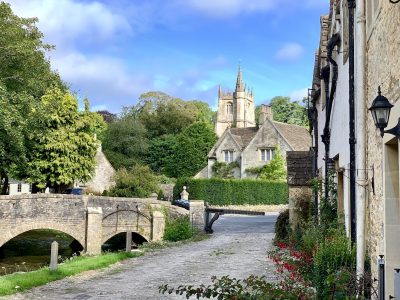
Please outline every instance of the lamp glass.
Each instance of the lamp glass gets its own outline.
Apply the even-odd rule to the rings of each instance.
[[[373,115],[374,122],[377,128],[386,128],[388,123],[390,111],[390,109],[381,107],[377,107],[379,108],[375,108],[372,112],[372,117]]]

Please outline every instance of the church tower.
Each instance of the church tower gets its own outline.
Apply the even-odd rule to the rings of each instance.
[[[235,127],[237,128],[256,127],[255,119],[254,98],[253,89],[247,89],[246,85],[243,85],[242,76],[242,72],[240,64],[239,65],[235,91],[223,93],[221,86],[219,86],[217,120],[215,127],[216,134],[220,137],[227,128]]]

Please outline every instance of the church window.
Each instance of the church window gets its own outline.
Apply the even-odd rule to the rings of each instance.
[[[266,149],[260,149],[260,160],[263,161],[269,161],[273,159],[274,155],[274,149],[268,148]]]
[[[234,114],[233,113],[233,106],[231,102],[228,102],[226,106],[227,110],[227,114],[230,115]]]
[[[233,152],[235,151],[231,150],[227,150],[223,151],[224,153],[224,161],[227,162],[232,162],[233,160]]]

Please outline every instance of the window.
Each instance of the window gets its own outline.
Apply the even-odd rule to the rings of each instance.
[[[29,193],[32,193],[32,184],[29,184]]]
[[[17,192],[21,192],[22,190],[22,184],[20,183],[18,183],[17,190]]]
[[[232,162],[233,160],[233,152],[235,151],[231,150],[227,150],[223,151],[224,153],[224,161],[227,162]]]
[[[226,110],[227,115],[232,115],[233,113],[233,104],[230,102],[228,102],[226,106],[227,112]]]
[[[260,160],[263,161],[269,161],[273,159],[274,155],[274,149],[270,149],[270,148],[268,149],[260,149]]]

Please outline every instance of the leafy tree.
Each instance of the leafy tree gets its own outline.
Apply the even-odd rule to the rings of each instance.
[[[162,92],[148,92],[140,96],[138,104],[130,112],[137,115],[147,129],[149,138],[161,136],[167,134],[178,134],[190,125],[197,121],[211,123],[213,113],[207,103],[199,101],[185,101],[181,99],[173,97]]]
[[[174,165],[173,158],[176,146],[177,140],[176,136],[170,134],[154,138],[150,142],[148,150],[146,157],[146,162],[150,167],[153,171],[159,174],[164,174],[170,176],[174,173]]]
[[[7,91],[20,93],[25,92],[37,99],[41,97],[50,86],[56,85],[60,88],[66,89],[59,76],[59,75],[51,70],[49,61],[45,58],[45,53],[53,47],[47,44],[42,41],[43,35],[36,26],[37,18],[21,18],[13,14],[9,4],[0,1],[0,79],[6,87]]]
[[[198,122],[191,125],[178,135],[175,151],[173,158],[173,165],[171,165],[171,172],[173,177],[178,177],[193,176],[207,165],[207,154],[217,140],[217,138],[211,125],[207,123]]]
[[[116,120],[108,125],[103,142],[103,150],[112,165],[117,169],[124,167],[127,168],[131,167],[135,163],[141,161],[146,154],[148,147],[147,130],[139,119],[129,110],[124,110],[120,117]]]
[[[98,145],[94,134],[98,127],[91,118],[91,114],[87,111],[80,113],[78,110],[78,102],[76,98],[68,92],[64,92],[57,88],[52,88],[42,97],[39,108],[32,113],[32,118],[37,121],[31,129],[30,140],[33,144],[28,160],[26,173],[30,182],[35,183],[41,188],[48,186],[54,187],[58,190],[65,185],[70,185],[77,181],[87,181],[90,177],[94,170],[95,164],[95,154]]]
[[[278,96],[271,99],[270,104],[272,108],[273,116],[274,120],[277,121],[290,124],[295,124],[304,126],[308,126],[307,112],[305,107],[300,104],[296,101],[292,102],[289,97]]]
[[[101,110],[103,111],[97,111],[96,113],[102,116],[104,121],[107,123],[111,123],[116,120],[117,116],[117,115],[106,110]]]
[[[10,177],[16,178],[26,164],[27,142],[27,133],[30,126],[28,115],[30,114],[30,110],[33,109],[35,104],[30,97],[25,94],[7,93],[5,86],[0,84],[0,168],[0,185],[2,182],[1,194],[5,194],[8,186],[8,182]]]
[[[137,197],[142,198],[149,197],[151,193],[158,192],[159,188],[157,175],[153,174],[148,166],[137,164],[135,164],[128,169],[122,168],[116,172],[116,185],[109,191],[106,194],[110,196],[123,197]]]

